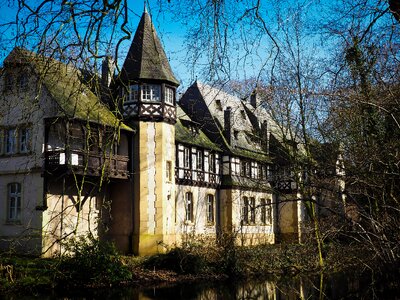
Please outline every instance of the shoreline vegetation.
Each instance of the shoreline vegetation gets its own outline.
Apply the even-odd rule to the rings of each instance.
[[[324,244],[324,269],[319,268],[316,244],[286,244],[264,245],[247,247],[229,246],[205,246],[193,244],[183,248],[173,248],[166,253],[146,257],[120,256],[112,244],[92,240],[89,244],[82,240],[71,245],[74,255],[65,255],[54,258],[41,258],[18,256],[7,253],[0,253],[0,294],[7,292],[16,292],[21,293],[34,292],[71,287],[76,288],[96,288],[116,286],[124,286],[145,287],[166,284],[176,284],[191,282],[235,280],[258,279],[271,277],[277,279],[285,277],[312,276],[322,272],[331,274],[350,271],[352,272],[378,268],[379,264],[375,257],[374,253],[357,244],[330,243]]]

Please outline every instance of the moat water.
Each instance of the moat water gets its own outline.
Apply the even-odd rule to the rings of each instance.
[[[131,287],[100,289],[65,291],[54,291],[46,294],[16,295],[0,295],[0,299],[15,300],[41,299],[45,300],[56,299],[70,300],[107,299],[133,299],[137,300],[148,299],[194,299],[208,300],[241,299],[269,299],[273,300],[292,299],[400,299],[400,283],[399,272],[389,272],[379,275],[373,272],[365,272],[361,274],[354,272],[346,274],[324,275],[312,277],[295,277],[276,280],[272,279],[254,280],[243,282],[237,282],[233,281],[221,282],[188,283],[172,286],[167,285],[143,288],[137,288]]]

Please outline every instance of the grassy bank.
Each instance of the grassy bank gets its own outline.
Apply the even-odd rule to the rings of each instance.
[[[8,254],[0,254],[0,291],[8,291],[12,290],[27,291],[69,287],[94,287],[116,285],[135,285],[139,286],[190,281],[211,280],[223,280],[227,278],[246,278],[267,276],[272,274],[279,277],[286,276],[294,276],[320,272],[317,259],[315,246],[309,245],[286,244],[255,246],[257,247],[205,247],[198,245],[185,248],[175,248],[164,254],[160,254],[148,257],[139,257],[119,256],[112,245],[95,242],[90,244],[80,243],[74,246],[74,255],[50,259],[15,256]],[[356,267],[358,268],[373,264],[373,254],[353,245],[325,244],[325,272],[337,272]]]

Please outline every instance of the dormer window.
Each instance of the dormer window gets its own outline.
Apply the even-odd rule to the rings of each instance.
[[[166,87],[165,90],[165,103],[167,104],[174,105],[174,90],[172,88]]]
[[[240,110],[241,116],[243,119],[246,119],[246,115],[244,110]]]
[[[220,99],[216,99],[215,101],[216,107],[219,111],[222,111],[222,104]]]
[[[160,95],[161,93],[161,86],[157,85],[148,85],[146,84],[141,87],[142,89],[142,101],[155,101],[159,102],[161,99]]]

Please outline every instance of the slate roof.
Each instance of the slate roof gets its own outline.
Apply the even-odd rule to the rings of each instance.
[[[219,147],[208,138],[200,128],[200,124],[191,120],[183,110],[178,106],[177,109],[177,122],[175,125],[175,141],[191,145],[213,150],[218,151],[222,151]],[[193,132],[190,127],[196,128],[198,132]]]
[[[200,123],[204,132],[223,149],[236,155],[247,157],[263,161],[269,161],[268,154],[262,150],[261,141],[257,140],[256,131],[251,121],[242,104],[242,100],[219,89],[199,82],[195,82],[182,97],[179,103],[185,112],[196,122]],[[225,126],[225,121],[224,112],[229,106],[231,110],[231,123],[229,127],[231,139],[229,141],[224,134]]]
[[[57,103],[58,111],[56,116],[60,116],[94,122],[113,127],[119,127],[122,129],[132,131],[132,129],[120,121],[99,99],[81,80],[82,76],[81,72],[75,68],[54,59],[42,56],[21,48],[14,48],[4,61],[4,65],[10,67],[14,64],[29,64],[38,77],[39,82],[43,84],[51,96],[53,100]]]
[[[170,65],[150,17],[148,13],[145,11],[142,16],[133,39],[132,43],[122,69],[121,78],[124,81],[129,80],[136,81],[141,79],[166,81],[173,85],[178,86],[179,82],[175,77],[171,69]]]

